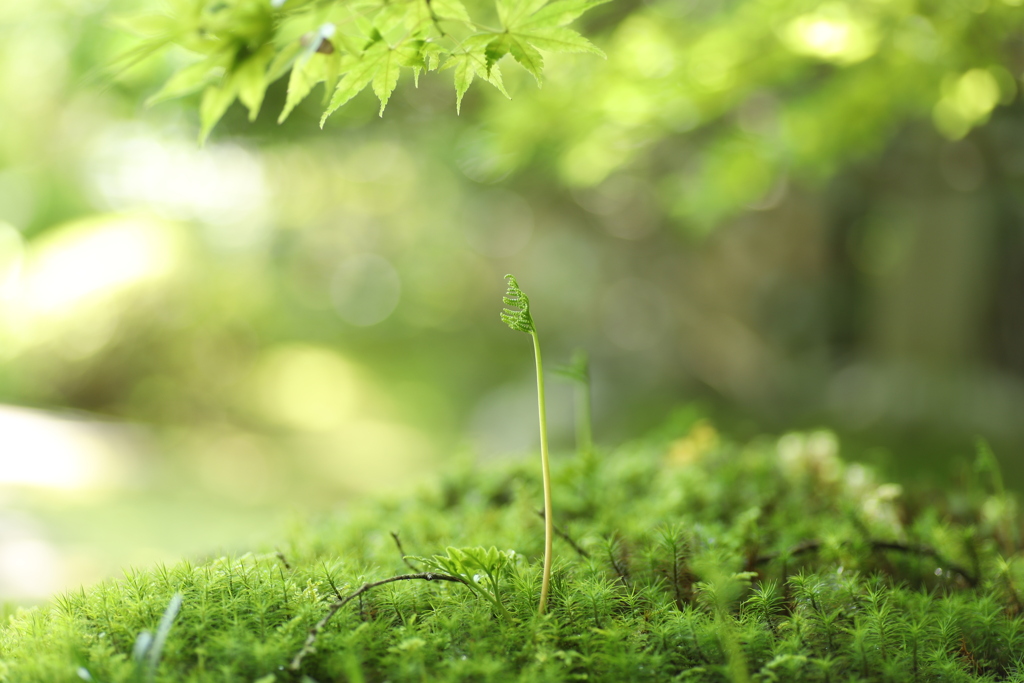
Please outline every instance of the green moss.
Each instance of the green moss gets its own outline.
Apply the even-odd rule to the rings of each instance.
[[[650,680],[655,681],[1024,681],[1024,619],[1019,615],[1024,566],[1018,551],[1016,503],[1001,487],[976,487],[949,497],[908,495],[861,466],[839,460],[833,439],[825,432],[736,445],[720,438],[711,427],[685,414],[649,439],[598,456],[596,467],[567,456],[552,462],[560,532],[548,614],[537,615],[543,548],[540,478],[532,460],[489,472],[461,471],[419,496],[370,506],[323,524],[298,530],[277,553],[256,554],[129,572],[124,579],[58,597],[52,607],[19,611],[0,634],[0,681],[302,681]],[[517,554],[500,572],[502,610],[459,582],[402,580],[369,590],[337,611],[295,673],[288,666],[334,601],[368,582],[411,572],[389,532],[398,531],[407,552],[419,555],[443,554],[447,546],[512,548]],[[155,669],[131,657],[141,631],[154,632],[175,593],[184,599]]]

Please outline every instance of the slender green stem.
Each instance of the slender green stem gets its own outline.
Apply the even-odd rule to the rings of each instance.
[[[573,365],[579,372],[579,377],[576,383],[575,395],[576,417],[576,438],[577,450],[584,463],[590,464],[593,456],[593,443],[591,413],[591,396],[589,362],[585,351],[578,349],[573,355]]]
[[[530,332],[534,345],[537,376],[540,435],[544,500],[545,536],[545,547],[541,595],[538,610],[539,615],[546,612],[550,582],[554,528],[552,509],[552,496],[551,492],[549,458],[547,440],[545,400],[542,361],[538,335],[535,329]]]
[[[577,398],[576,404],[577,408],[577,439],[578,449],[580,453],[584,458],[588,458],[592,452],[593,446],[591,420],[590,393],[589,384],[582,384],[576,388]]]

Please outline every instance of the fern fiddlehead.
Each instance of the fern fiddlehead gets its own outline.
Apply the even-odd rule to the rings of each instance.
[[[512,308],[504,308],[500,315],[502,321],[506,323],[511,329],[533,335],[535,330],[530,309],[529,299],[520,288],[516,279],[512,274],[505,275],[507,282],[507,290],[503,300],[505,306],[518,308],[519,310]]]
[[[549,461],[546,430],[546,415],[541,352],[537,332],[530,310],[529,298],[520,288],[514,275],[506,274],[507,291],[503,299],[504,306],[510,307],[502,310],[500,317],[512,330],[523,332],[531,335],[534,347],[537,377],[538,399],[544,503],[545,535],[545,547],[541,594],[538,610],[539,614],[545,614],[550,583],[553,537],[553,524]]]

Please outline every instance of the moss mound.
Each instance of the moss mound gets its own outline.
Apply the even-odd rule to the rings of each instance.
[[[1018,551],[1016,504],[993,475],[949,497],[912,498],[860,465],[841,462],[830,434],[818,433],[738,444],[721,439],[709,425],[683,413],[652,438],[594,457],[565,456],[555,461],[556,560],[548,615],[536,616],[543,538],[539,468],[532,460],[485,472],[461,471],[412,499],[381,503],[297,532],[274,552],[130,572],[125,578],[59,597],[51,607],[20,611],[0,633],[0,681],[473,681],[496,680],[551,681],[1024,681],[1024,621],[1019,614],[1024,565]],[[367,582],[428,572],[445,573],[455,580],[399,580],[375,587],[336,607]],[[406,552],[425,557],[404,558],[390,532],[397,532]],[[991,456],[983,451],[979,464],[991,474]]]

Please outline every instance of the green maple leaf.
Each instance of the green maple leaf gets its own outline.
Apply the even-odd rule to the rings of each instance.
[[[208,85],[203,93],[200,103],[199,111],[200,119],[200,134],[199,139],[200,145],[204,144],[212,129],[235,99],[238,93],[238,84],[229,74],[221,83]]]
[[[343,67],[343,56],[339,53],[328,54],[315,53],[307,58],[297,61],[292,68],[289,80],[285,105],[278,119],[278,123],[282,123],[299,103],[306,98],[315,86],[321,82],[326,81],[328,88],[332,89],[337,80],[337,75]]]
[[[213,57],[208,57],[183,68],[168,79],[158,92],[146,99],[146,105],[151,106],[164,101],[190,94],[199,90],[221,75],[217,73],[217,69],[224,70],[228,61],[220,55]]]
[[[266,45],[236,67],[234,77],[238,91],[238,99],[249,109],[249,121],[255,120],[261,107],[267,87],[267,69],[275,54],[273,45]]]
[[[454,69],[454,78],[457,96],[457,113],[461,113],[461,102],[465,93],[473,81],[475,77],[479,76],[494,86],[507,97],[510,97],[503,84],[498,66],[491,61],[487,52],[489,44],[492,40],[492,34],[481,34],[469,38],[462,43],[462,51],[451,54],[440,70]]]
[[[440,21],[452,21],[461,23],[471,27],[473,23],[465,7],[460,0],[415,0],[411,10],[407,12],[408,20],[407,27],[412,30]]]
[[[200,144],[204,144],[212,129],[237,97],[248,109],[250,122],[256,118],[263,101],[267,83],[267,69],[274,55],[272,46],[267,45],[236,66],[216,82],[205,87],[200,103]],[[185,70],[173,78],[154,97],[157,101],[169,96],[176,96],[200,87],[209,80],[198,65],[193,65],[187,76]],[[199,64],[217,64],[216,60],[207,60]],[[167,93],[169,87],[172,93]]]
[[[499,18],[505,31],[491,35],[486,50],[487,62],[492,65],[508,53],[533,75],[540,84],[543,67],[543,58],[539,50],[551,52],[589,52],[604,57],[604,53],[579,33],[565,26],[587,10],[608,0],[560,0],[550,3],[545,0],[498,0],[497,5]]]
[[[370,86],[385,110],[404,68],[411,69],[417,86],[420,73],[440,68],[454,70],[458,112],[466,90],[478,78],[486,80],[508,97],[497,62],[509,54],[540,82],[545,52],[602,52],[567,25],[589,9],[608,0],[495,0],[501,30],[483,29],[471,18],[463,0],[280,0],[164,0],[165,10],[122,19],[118,25],[143,39],[139,45],[120,56],[109,68],[113,74],[176,44],[196,54],[199,59],[178,71],[149,100],[150,104],[200,91],[200,139],[201,143],[236,99],[249,110],[250,121],[258,116],[269,85],[290,71],[287,96],[278,122],[282,121],[323,81],[326,107],[321,126],[332,113]]]
[[[459,0],[433,0],[431,5],[434,15],[442,19],[446,19],[461,22],[468,25],[472,25],[472,21],[463,3]]]
[[[417,70],[425,67],[421,52],[423,41],[417,40],[404,41],[394,46],[389,45],[378,33],[372,43],[359,55],[355,56],[344,65],[345,75],[338,84],[328,106],[321,119],[321,128],[331,114],[354,97],[370,84],[381,103],[379,114],[382,115],[390,96],[396,87],[400,71],[403,66]]]

